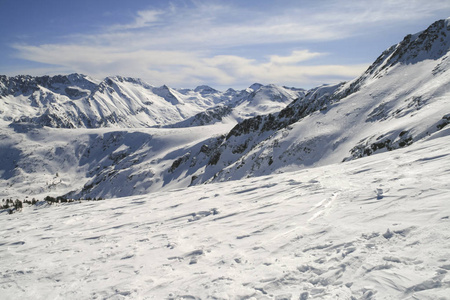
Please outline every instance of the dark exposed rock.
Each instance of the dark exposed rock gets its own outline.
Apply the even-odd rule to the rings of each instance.
[[[184,155],[176,159],[172,164],[168,171],[169,173],[173,173],[181,164],[187,161],[190,157],[190,153],[189,152]]]
[[[440,130],[447,126],[449,123],[450,125],[450,114],[447,114],[443,116],[441,120],[436,126],[438,130]]]

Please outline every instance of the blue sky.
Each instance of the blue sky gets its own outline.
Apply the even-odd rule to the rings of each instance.
[[[11,76],[20,74],[41,75],[65,74],[79,72],[100,79],[112,75],[138,77],[155,86],[166,84],[173,87],[190,88],[204,84],[220,89],[231,87],[244,88],[255,82],[310,88],[325,83],[333,83],[354,78],[364,71],[385,49],[401,40],[406,34],[421,31],[437,20],[450,17],[450,1],[397,0],[357,1],[330,0],[308,1],[224,1],[178,0],[170,1],[116,0],[76,1],[32,0],[0,0],[0,74]]]

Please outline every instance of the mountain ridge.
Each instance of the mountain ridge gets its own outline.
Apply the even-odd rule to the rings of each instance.
[[[67,167],[66,174],[74,184],[69,191],[69,183],[56,190],[46,191],[78,197],[104,197],[125,196],[218,181],[236,180],[347,161],[405,147],[427,138],[446,127],[450,122],[450,92],[450,62],[448,54],[450,45],[450,19],[434,22],[425,30],[413,35],[408,35],[400,42],[384,51],[362,75],[348,82],[322,86],[308,90],[268,85],[255,84],[242,91],[228,90],[222,93],[208,86],[200,86],[194,89],[175,89],[165,86],[155,88],[137,79],[113,76],[97,83],[94,89],[86,82],[84,91],[92,90],[91,96],[77,98],[76,92],[72,91],[74,99],[59,95],[52,90],[61,91],[69,77],[61,77],[38,79],[44,86],[36,91],[32,88],[24,88],[25,93],[12,97],[31,77],[21,77],[17,85],[6,84],[6,77],[0,77],[2,93],[10,86],[8,96],[2,96],[1,121],[7,128],[2,129],[4,139],[2,147],[16,153],[17,163],[5,168],[2,183],[7,194],[14,190],[11,183],[18,185],[20,180],[31,180],[34,171],[28,165],[33,160],[46,164],[46,155],[59,162],[58,153],[64,153],[66,160],[75,162],[75,167]],[[44,135],[62,134],[56,127],[84,129],[81,133],[65,139],[63,151]],[[45,141],[49,146],[22,147],[18,139],[26,142],[30,139]],[[55,173],[57,166],[47,162],[45,178],[55,179],[47,173]],[[32,111],[29,116],[18,118],[11,117],[28,110]],[[159,124],[147,119],[151,115],[157,116]],[[8,106],[3,103],[18,101],[17,106]],[[72,81],[81,80],[76,75],[69,75]],[[45,101],[60,104],[47,107]],[[12,137],[11,130],[20,135]],[[164,149],[163,145],[177,145]],[[133,142],[131,136],[140,136]],[[120,189],[126,183],[127,189]],[[187,132],[191,137],[183,137]],[[33,152],[33,147],[41,152]]]
[[[220,109],[220,106],[236,106],[239,101],[244,105],[253,98],[248,96],[255,91],[251,88],[241,91],[229,89],[225,92],[220,92],[208,86],[199,86],[193,90],[187,89],[174,89],[167,86],[155,87],[137,78],[118,76],[110,76],[101,81],[95,80],[85,75],[75,73],[68,75],[44,76],[33,77],[28,75],[21,75],[13,77],[0,76],[0,97],[6,100],[0,104],[0,117],[15,123],[31,123],[36,126],[44,126],[60,128],[137,127],[168,126],[180,126],[175,124],[180,123],[193,116],[209,109]],[[273,112],[293,100],[298,92],[293,92],[282,104],[276,99],[271,100],[270,95],[264,95],[259,98],[266,100],[266,106],[252,112],[247,109],[247,116],[241,111],[233,118],[239,120],[256,115],[256,113]],[[271,85],[267,89],[287,89]],[[263,86],[255,83],[258,88]]]
[[[443,72],[436,74],[436,68],[446,65],[450,43],[448,32],[450,19],[434,22],[428,29],[415,35],[407,35],[403,41],[385,51],[361,76],[350,82],[327,87],[320,87],[307,92],[305,98],[294,101],[279,113],[247,119],[233,128],[215,153],[219,166],[212,172],[205,171],[206,179],[198,179],[199,183],[221,180],[239,179],[250,176],[267,175],[280,170],[326,164],[330,162],[346,161],[384,151],[405,147],[445,127],[448,122],[448,115],[439,111],[443,109],[450,111],[450,107],[435,109],[434,116],[424,115],[423,119],[416,116],[416,123],[408,121],[406,117],[420,115],[425,104],[439,100],[446,95],[446,87],[450,86],[450,78]],[[311,133],[309,138],[292,139],[287,137],[293,126],[301,122],[305,118],[317,118],[316,124],[326,124],[327,129],[317,135]],[[341,101],[348,102],[359,94],[358,102],[352,102],[350,106],[356,105],[361,107],[346,109],[352,116],[342,128],[340,133],[332,133],[342,120],[333,124],[323,116],[339,110],[339,106],[346,106]],[[352,131],[356,133],[353,128],[356,124],[353,117],[365,115],[359,126],[367,128],[368,134],[353,141],[354,135],[350,136],[344,131]],[[395,125],[381,133],[376,127],[383,121],[402,118],[408,125]],[[241,157],[230,164],[228,144],[238,144]],[[315,123],[310,121],[297,134],[309,136],[305,132],[312,131],[309,127]],[[408,71],[413,77],[405,80],[400,73],[409,67]],[[338,156],[339,148],[352,142],[353,146],[346,146]],[[282,147],[284,151],[279,151],[282,140],[290,140]],[[386,90],[397,95],[386,98]],[[373,70],[383,70],[383,76]],[[412,82],[422,89],[416,90]],[[363,115],[357,110],[367,110]],[[429,58],[422,53],[431,53]],[[284,161],[277,166],[276,161]],[[404,60],[394,59],[401,56]],[[219,156],[224,154],[222,162]],[[387,80],[382,78],[392,76]],[[361,103],[363,99],[367,104]]]

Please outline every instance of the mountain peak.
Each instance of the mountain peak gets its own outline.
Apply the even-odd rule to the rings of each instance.
[[[397,44],[392,46],[383,52],[367,70],[359,77],[349,82],[345,85],[337,92],[336,97],[341,98],[345,97],[359,90],[364,83],[369,79],[373,79],[381,77],[388,73],[394,66],[416,64],[428,60],[433,60],[446,59],[446,55],[450,50],[450,18],[437,20],[426,29],[415,34],[407,34],[402,41]]]
[[[396,59],[406,63],[414,63],[426,59],[438,59],[447,53],[450,47],[450,19],[445,20],[440,20],[435,22],[424,31],[411,35],[407,35],[401,43],[399,43],[391,59]]]
[[[413,64],[424,60],[431,59],[436,60],[447,54],[450,48],[450,18],[436,21],[426,29],[415,34],[407,34],[402,41],[383,52],[369,69],[378,69],[376,68],[384,69],[399,63],[402,64]]]
[[[249,88],[253,90],[254,91],[255,91],[262,87],[263,85],[259,83],[255,83],[253,84],[249,87]]]
[[[180,98],[177,95],[176,91],[166,85],[162,85],[164,86],[152,88],[152,92],[155,94],[163,98],[167,101],[174,105],[183,104],[184,104],[184,101]]]
[[[195,92],[199,92],[203,94],[210,94],[217,93],[218,91],[211,87],[207,85],[199,85],[201,86],[197,86],[194,90]]]

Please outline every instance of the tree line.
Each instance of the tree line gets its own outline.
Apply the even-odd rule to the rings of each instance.
[[[0,207],[2,209],[8,210],[8,213],[11,214],[17,211],[18,212],[22,211],[24,204],[31,205],[36,205],[39,201],[34,198],[31,200],[26,199],[22,200],[17,199],[15,200],[7,198],[8,199],[2,199],[2,203]],[[63,196],[54,197],[50,196],[46,196],[43,201],[50,205],[60,203],[68,203],[86,201],[96,201],[105,200],[101,197],[95,198],[88,197],[84,199],[80,199],[76,200],[71,198],[67,198]]]

